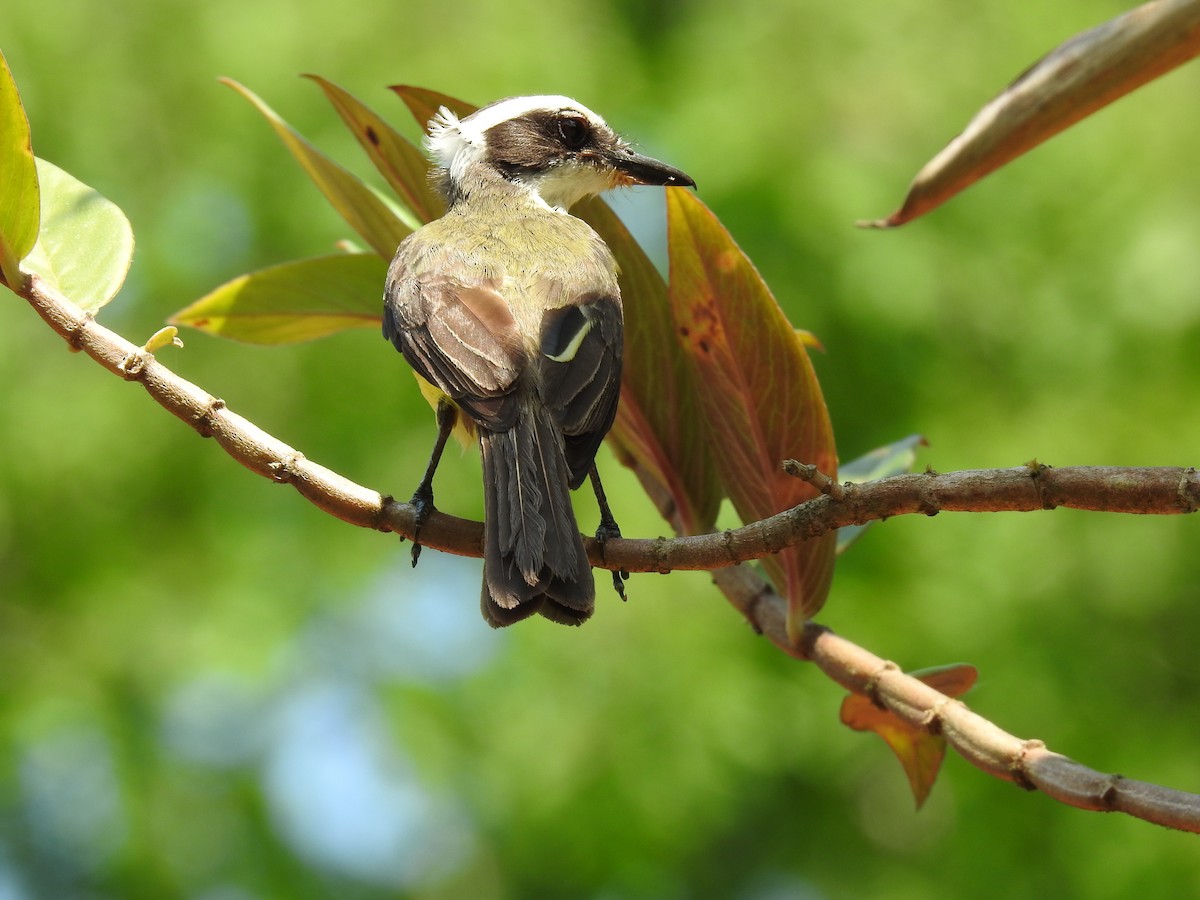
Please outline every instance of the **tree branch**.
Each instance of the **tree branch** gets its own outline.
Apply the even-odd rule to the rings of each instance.
[[[1171,828],[1200,834],[1200,795],[1097,771],[1049,749],[1039,740],[1017,738],[971,710],[962,702],[942,694],[920,680],[904,673],[895,663],[884,660],[813,621],[806,622],[797,645],[789,642],[786,624],[786,601],[753,571],[743,566],[713,572],[714,582],[754,628],[787,654],[816,664],[830,678],[849,691],[866,696],[910,724],[931,734],[941,734],[955,751],[982,771],[1030,790],[1040,790],[1057,801],[1086,810],[1123,813]]]
[[[1192,513],[1200,506],[1200,482],[1195,468],[1048,467],[1035,463],[1011,469],[904,475],[860,485],[839,485],[812,467],[788,461],[787,471],[818,486],[823,496],[759,522],[719,534],[652,540],[612,539],[605,543],[603,561],[594,540],[588,547],[593,565],[631,571],[713,570],[714,581],[752,626],[790,656],[812,662],[845,689],[870,697],[913,725],[944,735],[958,753],[985,772],[1084,809],[1122,812],[1169,827],[1200,833],[1200,796],[1097,772],[1049,750],[1040,741],[1018,739],[891,664],[813,622],[806,623],[797,645],[787,637],[786,602],[750,569],[735,564],[763,556],[839,527],[911,513],[933,515],[943,511],[1028,511],[1062,506],[1099,511],[1151,514]],[[203,436],[214,438],[235,459],[262,476],[291,485],[316,506],[351,524],[412,537],[415,521],[412,507],[359,485],[314,462],[227,408],[224,402],[172,372],[149,353],[106,328],[34,276],[19,291],[73,350],[85,352],[115,375],[140,383],[157,402]],[[481,555],[481,524],[436,512],[421,528],[423,545],[471,557]]]

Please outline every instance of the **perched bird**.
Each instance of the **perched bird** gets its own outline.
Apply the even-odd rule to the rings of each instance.
[[[602,507],[602,535],[616,533],[593,466],[596,453],[615,416],[620,387],[622,355],[622,311],[615,259],[601,237],[568,210],[574,203],[613,187],[636,184],[695,186],[685,173],[634,151],[596,114],[565,96],[527,96],[501,100],[460,119],[443,107],[431,122],[427,142],[448,207],[445,216],[420,228],[400,244],[387,276],[382,330],[426,384],[421,386],[437,410],[439,433],[427,471],[413,498],[420,524],[433,510],[432,478],[450,431],[463,429],[478,442],[482,455],[485,507],[483,615],[494,627],[506,626],[536,613],[563,624],[580,624],[594,612],[595,585],[568,494],[591,473]]]

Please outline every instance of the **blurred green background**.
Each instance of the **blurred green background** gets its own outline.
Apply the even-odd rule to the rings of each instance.
[[[986,777],[952,755],[925,809],[915,813],[902,772],[880,740],[837,725],[840,690],[752,635],[703,575],[633,576],[627,605],[603,594],[595,620],[577,631],[538,621],[495,634],[477,616],[479,563],[427,552],[415,573],[396,539],[348,527],[241,467],[130,387],[67,349],[22,301],[1,296],[0,314],[0,899],[354,897],[841,898],[1185,895],[1200,893],[1196,839],[1123,817],[1083,813]],[[252,109],[215,78],[242,80],[324,149],[364,174],[371,168],[305,71],[329,77],[408,128],[407,113],[385,85],[414,82],[479,102],[522,92],[576,95],[648,151],[685,169],[766,277],[793,321],[823,339],[816,358],[844,460],[914,431],[930,439],[921,461],[940,470],[1023,464],[1194,465],[1200,433],[1195,401],[1200,380],[1200,119],[1194,113],[1200,69],[1188,66],[1041,148],[924,220],[893,234],[855,230],[853,221],[893,210],[912,176],[1000,87],[1055,43],[1126,8],[1114,2],[970,6],[955,2],[562,2],[371,3],[4,0],[0,38],[32,119],[35,150],[121,205],[139,242],[129,283],[101,320],[139,343],[176,310],[236,273],[328,249],[347,231]],[[1000,724],[1100,769],[1199,791],[1200,524],[1195,520],[1054,513],[900,518],[877,527],[842,560],[822,622],[907,668],[970,660],[983,674],[968,702]],[[419,478],[435,429],[400,358],[372,331],[268,351],[190,334],[164,361],[309,457],[380,491],[406,497]],[[605,450],[600,463],[625,533],[653,537],[665,527]],[[477,459],[451,452],[438,479],[439,507],[480,516]],[[640,233],[661,242],[661,197],[649,190],[611,200]]]

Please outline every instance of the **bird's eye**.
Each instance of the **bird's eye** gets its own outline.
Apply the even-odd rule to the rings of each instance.
[[[564,116],[557,119],[557,125],[560,139],[568,149],[577,150],[583,147],[590,137],[590,128],[585,120],[577,116]]]

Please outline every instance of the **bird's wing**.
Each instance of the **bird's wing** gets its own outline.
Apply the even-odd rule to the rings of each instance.
[[[546,312],[542,320],[538,361],[542,399],[563,432],[571,486],[578,487],[586,477],[598,448],[614,419],[620,390],[622,354],[622,314],[619,299],[608,294],[589,294]]]
[[[419,374],[448,395],[479,422],[496,431],[511,427],[518,411],[513,389],[528,363],[516,321],[502,295],[489,283],[465,284],[448,278],[416,279],[389,279],[385,300],[383,331]]]

